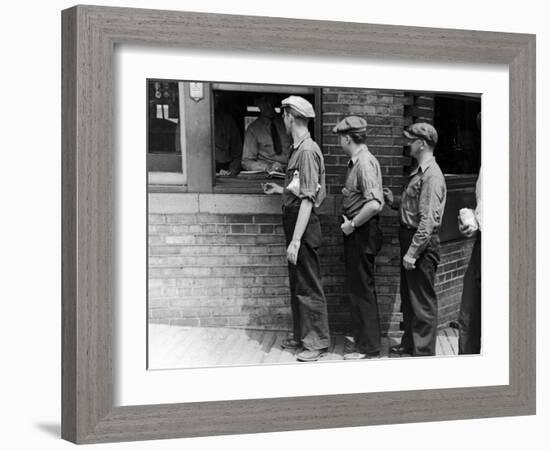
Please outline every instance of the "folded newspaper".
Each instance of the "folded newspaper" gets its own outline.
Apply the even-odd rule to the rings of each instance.
[[[242,176],[244,178],[279,178],[283,179],[285,178],[285,174],[283,172],[273,171],[253,170],[249,170],[251,171],[241,171],[238,176]]]

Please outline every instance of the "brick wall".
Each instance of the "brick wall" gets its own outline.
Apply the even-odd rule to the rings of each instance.
[[[439,323],[445,325],[458,319],[458,313],[460,305],[463,283],[463,277],[467,268],[474,242],[474,239],[453,241],[442,244],[441,249],[441,258],[437,273],[436,284],[436,290],[438,294],[439,316]]]
[[[190,326],[221,326],[275,329],[290,329],[289,293],[284,239],[280,215],[190,214],[149,214],[149,317],[151,322]],[[328,303],[331,329],[336,332],[347,332],[349,308],[344,283],[343,244],[337,217],[322,215],[321,219],[324,238],[321,254],[323,282]],[[401,316],[399,309],[399,255],[396,218],[386,214],[381,221],[384,232],[384,246],[377,259],[376,278],[383,334],[399,335]],[[440,308],[440,324],[446,324],[456,318],[462,285],[462,278],[472,245],[461,241],[442,245],[442,257],[437,280]]]
[[[344,88],[328,88],[323,90],[322,112],[323,124],[322,146],[325,157],[327,180],[327,193],[334,195],[340,195],[345,178],[348,157],[344,154],[338,143],[338,137],[332,133],[332,129],[340,120],[349,115],[358,115],[366,119],[368,124],[368,139],[367,143],[370,151],[377,157],[382,169],[384,185],[397,190],[401,189],[404,179],[403,166],[410,166],[410,157],[404,156],[402,131],[405,126],[411,123],[412,118],[405,117],[404,112],[405,105],[412,102],[412,96],[407,96],[402,92],[391,92],[372,90]]]
[[[273,329],[288,329],[290,314],[288,306],[288,284],[284,241],[280,215],[167,214],[149,214],[149,317],[152,322],[196,326],[249,326]]]

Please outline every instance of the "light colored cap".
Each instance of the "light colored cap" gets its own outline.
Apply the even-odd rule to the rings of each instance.
[[[281,106],[282,109],[287,108],[287,107],[292,109],[300,116],[304,118],[309,119],[315,118],[315,112],[310,102],[303,98],[298,96],[290,96],[282,101]]]

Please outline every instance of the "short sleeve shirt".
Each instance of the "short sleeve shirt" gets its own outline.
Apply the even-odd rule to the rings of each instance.
[[[325,173],[324,159],[321,151],[318,145],[314,142],[309,133],[306,133],[299,142],[293,145],[285,176],[283,195],[283,205],[286,207],[299,207],[303,198],[307,198],[311,200],[315,207],[319,207],[322,203],[326,196]],[[298,180],[298,195],[286,188],[293,182],[295,176]]]
[[[380,166],[377,160],[365,146],[349,161],[345,184],[342,190],[343,198],[342,211],[344,215],[350,219],[356,216],[365,204],[370,201],[375,200],[380,204],[384,204],[382,186],[382,178]]]

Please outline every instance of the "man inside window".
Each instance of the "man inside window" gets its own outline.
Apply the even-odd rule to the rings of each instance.
[[[260,115],[255,121],[250,124],[245,133],[243,149],[243,153],[242,166],[244,170],[253,171],[271,171],[282,172],[288,161],[288,154],[290,149],[291,141],[287,133],[281,116],[276,113],[275,108],[277,100],[276,96],[272,94],[263,94],[257,98],[256,103],[260,110]]]

